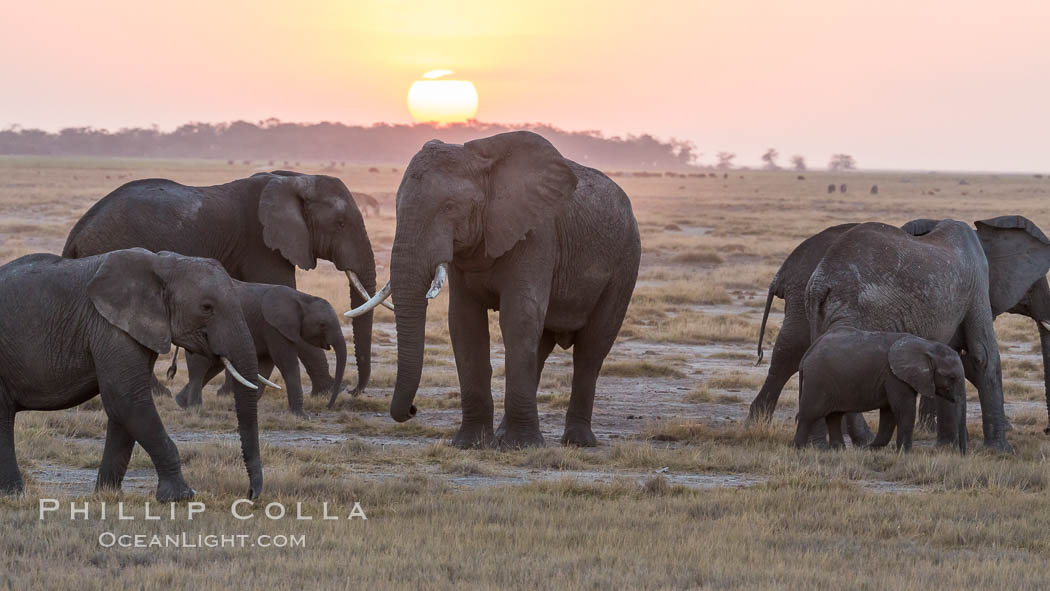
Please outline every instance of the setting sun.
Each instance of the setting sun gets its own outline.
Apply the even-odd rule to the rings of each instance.
[[[414,120],[421,122],[454,123],[468,121],[474,117],[478,108],[478,94],[472,82],[464,80],[456,80],[442,79],[454,73],[449,70],[432,70],[422,75],[423,80],[417,80],[411,86],[407,97],[409,110]]]

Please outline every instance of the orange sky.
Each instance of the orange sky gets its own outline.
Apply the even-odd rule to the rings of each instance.
[[[992,2],[945,1],[749,0],[602,2],[535,0],[525,3],[302,0],[294,3],[183,0],[176,8],[135,1],[40,0],[6,5],[0,32],[0,126],[15,123],[53,130],[70,124],[114,128],[155,123],[166,129],[187,121],[261,120],[273,116],[287,121],[409,122],[406,95],[409,85],[427,70],[446,68],[475,83],[480,99],[479,120],[505,122],[547,122],[569,129],[599,129],[611,134],[648,132],[693,140],[708,163],[719,150],[736,151],[740,164],[755,164],[766,147],[806,155],[813,165],[825,165],[830,152],[851,152],[863,167],[1050,171],[1050,2],[1003,0]]]

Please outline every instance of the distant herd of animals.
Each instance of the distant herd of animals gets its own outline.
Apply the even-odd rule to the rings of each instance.
[[[636,282],[642,247],[629,197],[608,175],[566,159],[543,136],[515,131],[459,144],[428,141],[409,162],[396,195],[396,229],[387,284],[377,290],[376,264],[360,206],[339,178],[284,171],[265,172],[217,186],[193,187],[162,179],[134,180],[100,199],[74,224],[61,255],[29,254],[0,267],[0,492],[17,494],[25,488],[15,459],[14,420],[18,411],[70,409],[100,394],[108,422],[96,489],[119,489],[136,442],[149,454],[158,475],[157,500],[189,499],[195,493],[183,478],[179,455],[159,416],[152,397],[165,390],[153,374],[158,356],[175,350],[169,379],[183,349],[190,378],[175,400],[183,407],[200,405],[202,387],[224,369],[233,399],[251,499],[263,492],[257,402],[275,367],[282,373],[291,413],[304,414],[299,361],[310,376],[314,395],[328,395],[331,409],[341,392],[348,349],[335,311],[328,302],[296,290],[295,272],[327,259],[347,276],[358,395],[370,382],[373,309],[382,304],[395,312],[398,368],[389,413],[398,423],[413,418],[424,358],[427,304],[449,283],[448,324],[460,386],[462,422],[450,443],[459,448],[542,446],[536,392],[545,361],[556,345],[573,351],[573,375],[561,444],[594,447],[593,407],[599,371],[620,330]],[[897,448],[909,449],[916,417],[936,429],[938,442],[966,451],[966,380],[979,391],[985,446],[1009,451],[994,317],[1007,311],[1032,317],[1039,331],[1046,370],[1050,353],[1050,240],[1024,216],[1006,216],[969,223],[918,219],[899,228],[874,222],[830,227],[798,245],[769,284],[762,333],[775,297],[785,299],[785,313],[765,383],[750,407],[751,421],[769,420],[788,378],[801,374],[795,445],[843,446],[843,428],[855,446],[885,447],[895,431]],[[505,351],[505,413],[495,427],[488,310],[497,310]],[[878,433],[873,436],[859,412],[880,410]],[[335,376],[330,375],[325,350],[336,352]],[[1046,379],[1050,414],[1050,371]]]

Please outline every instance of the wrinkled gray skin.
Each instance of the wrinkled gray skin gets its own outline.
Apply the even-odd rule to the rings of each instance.
[[[795,445],[801,447],[810,443],[814,424],[825,422],[832,448],[843,448],[841,427],[843,414],[880,409],[879,432],[870,447],[879,448],[888,444],[896,427],[897,433],[897,450],[910,450],[915,422],[916,393],[928,399],[941,398],[954,408],[954,427],[962,436],[957,438],[960,452],[966,453],[965,408],[965,374],[959,355],[950,347],[903,333],[862,331],[846,327],[835,329],[822,335],[806,353],[800,366],[800,396]]]
[[[640,259],[639,231],[627,195],[604,174],[566,159],[545,139],[531,132],[511,132],[456,145],[431,140],[410,162],[397,194],[397,226],[391,261],[391,288],[396,306],[398,368],[390,415],[399,422],[411,418],[423,364],[426,298],[436,266],[449,263],[449,327],[461,389],[463,421],[451,443],[462,448],[495,444],[506,447],[543,446],[536,403],[537,387],[544,362],[555,345],[573,349],[573,381],[562,444],[596,446],[591,423],[596,381],[602,364],[618,333],[634,287]],[[505,417],[494,433],[487,310],[498,310],[506,357]]]
[[[0,300],[5,304],[0,319],[0,492],[19,493],[24,487],[15,459],[13,429],[15,414],[23,410],[59,410],[76,406],[100,394],[108,418],[107,433],[96,489],[120,488],[136,442],[150,455],[158,476],[157,500],[170,501],[191,498],[194,492],[183,479],[178,450],[165,431],[150,394],[150,370],[158,355],[168,352],[172,344],[203,355],[227,357],[240,374],[251,381],[257,374],[256,353],[229,276],[215,261],[136,249],[73,260],[47,254],[28,255],[0,267]],[[258,497],[262,487],[255,391],[237,383],[233,391],[243,456],[249,476],[249,498]]]
[[[233,280],[234,288],[253,339],[258,361],[260,375],[269,379],[274,366],[279,370],[284,380],[290,409],[293,413],[305,417],[298,356],[298,350],[306,344],[322,350],[335,350],[336,360],[335,383],[341,383],[345,369],[346,345],[341,329],[339,317],[327,301],[285,286],[241,282]],[[191,353],[187,355],[189,382],[175,398],[180,407],[200,406],[202,402],[202,387],[224,369],[222,363],[212,357]],[[174,361],[168,375],[174,375]]]
[[[849,230],[830,247],[808,281],[805,300],[812,341],[824,333],[843,326],[863,330],[907,333],[966,350],[966,378],[976,385],[980,396],[985,445],[996,450],[1009,451],[1002,395],[1001,369],[989,296],[988,264],[977,234],[966,223],[944,219],[923,236],[912,236],[895,227],[877,223],[863,223]],[[950,407],[938,404],[938,443],[954,444],[959,435],[953,433]]]
[[[1044,274],[1039,275],[1042,260],[1049,264],[1043,246],[1050,242],[1036,226],[1022,216],[1003,216],[974,223],[989,262],[990,290],[998,285],[1008,288],[1000,293],[989,293],[995,316],[1005,311],[1033,318],[1039,332],[1042,348],[1048,417],[1050,423],[1050,331],[1042,324],[1050,321],[1050,291]],[[809,278],[831,244],[856,224],[844,224],[828,228],[804,241],[789,255],[771,282],[762,323],[763,333],[774,295],[785,300],[785,313],[783,323],[775,344],[766,380],[750,407],[749,420],[767,420],[772,414],[784,385],[798,370],[800,360],[810,344],[809,323],[805,316],[804,294]],[[908,222],[901,229],[912,235],[921,235],[929,231],[937,221],[921,219]],[[934,407],[921,398],[920,403],[920,420],[930,428],[935,428]],[[1034,282],[1017,299],[1018,285],[1023,286],[1028,277],[1035,277]],[[762,338],[760,334],[757,357],[762,360]],[[1028,268],[1034,260],[1036,268]],[[814,434],[822,436],[818,428]]]
[[[373,253],[360,211],[343,182],[334,177],[274,171],[216,186],[192,187],[161,179],[137,180],[121,186],[91,207],[70,231],[62,256],[76,258],[137,246],[156,252],[164,250],[219,260],[232,278],[244,281],[296,287],[295,268],[312,269],[320,258],[331,261],[338,270],[355,272],[370,293],[375,293],[375,266]],[[358,379],[355,393],[364,389],[369,381],[372,328],[372,312],[353,319],[353,329]],[[342,389],[330,376],[323,351],[305,344],[298,351],[312,381],[314,396]],[[366,300],[351,287],[351,306],[358,307]]]

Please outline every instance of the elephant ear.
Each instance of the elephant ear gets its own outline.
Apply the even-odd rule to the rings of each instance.
[[[551,143],[538,134],[525,131],[516,131],[468,142],[463,145],[483,158],[486,177],[486,211],[483,223],[486,256],[496,258],[507,252],[530,231],[557,215],[572,198],[577,184],[577,178],[570,165]]]
[[[96,309],[102,317],[129,335],[140,344],[159,354],[169,353],[171,342],[170,316],[163,297],[164,284],[153,268],[155,255],[144,249],[139,248],[108,253],[87,286],[87,294]]]
[[[1036,225],[1023,216],[1014,215],[999,217],[975,222],[976,230],[987,258],[989,277],[989,295],[993,314],[997,315],[1012,308],[1020,301],[1037,280],[1045,277],[1050,266],[1050,241]]]
[[[263,226],[263,238],[266,246],[279,252],[286,259],[298,267],[308,270],[316,267],[316,257],[311,250],[310,235],[304,211],[313,188],[313,178],[305,175],[293,176],[271,175],[271,179],[264,187],[260,196],[258,212],[259,219]]]
[[[280,334],[293,343],[300,343],[301,337],[302,311],[294,290],[281,286],[276,286],[265,291],[261,301],[261,308],[263,316],[267,323],[276,329]]]
[[[906,336],[899,339],[891,345],[888,355],[888,360],[892,373],[898,378],[906,383],[922,396],[935,397],[934,371],[933,362],[929,354],[929,342],[914,336]]]
[[[920,218],[908,222],[901,226],[901,230],[913,236],[921,236],[930,232],[939,222],[939,220]]]

